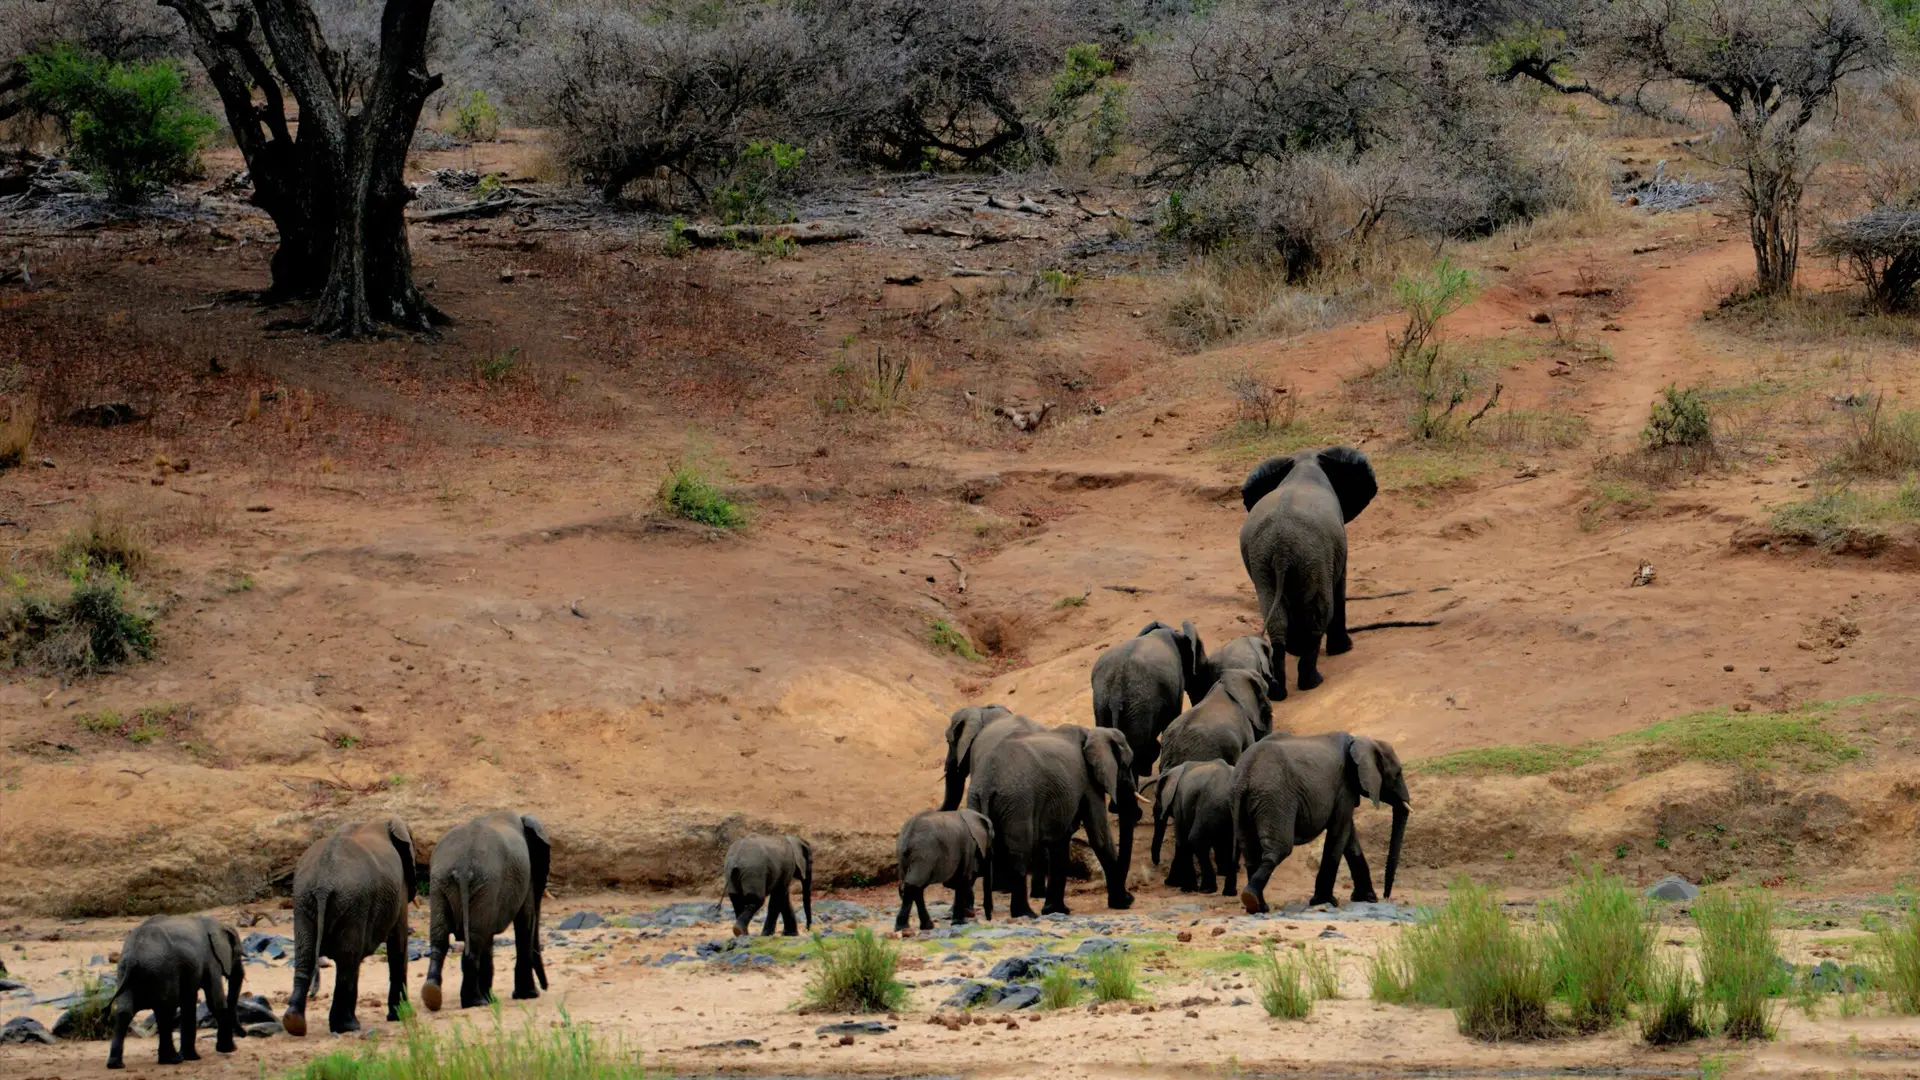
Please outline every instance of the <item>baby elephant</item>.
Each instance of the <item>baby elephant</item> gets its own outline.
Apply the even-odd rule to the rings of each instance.
[[[535,999],[548,984],[540,949],[540,902],[549,877],[551,849],[546,830],[536,817],[498,810],[448,831],[434,848],[430,865],[430,957],[421,997],[430,1010],[440,1010],[442,972],[451,937],[466,943],[461,958],[460,1004],[462,1008],[486,1005],[492,990],[494,937],[511,927],[515,936],[514,999]]]
[[[992,920],[992,886],[991,865],[993,829],[989,819],[974,810],[923,811],[910,818],[902,827],[897,842],[901,904],[896,920],[895,931],[907,928],[910,910],[917,907],[920,930],[931,930],[934,926],[924,899],[925,888],[938,884],[953,889],[952,926],[966,925],[972,914],[972,888],[975,877],[983,879],[985,918]]]
[[[235,1051],[236,1015],[243,977],[240,941],[237,931],[205,916],[153,916],[136,927],[124,941],[117,970],[117,987],[111,1002],[113,1025],[107,1068],[124,1069],[123,1046],[136,1011],[152,1008],[158,1028],[158,1064],[166,1065],[199,1059],[195,1044],[199,995],[203,994],[218,1024],[215,1049],[222,1054]],[[175,1024],[179,1029],[179,1051],[173,1046]]]
[[[800,879],[807,930],[811,930],[812,853],[808,842],[796,836],[775,837],[752,835],[733,842],[726,855],[723,872],[725,890],[735,913],[734,936],[746,936],[750,922],[764,901],[768,909],[761,936],[772,936],[777,919],[782,921],[784,936],[794,936],[798,933],[789,891],[791,882]]]
[[[1225,880],[1222,896],[1236,893],[1237,868],[1230,792],[1235,768],[1220,759],[1180,764],[1145,782],[1158,787],[1154,804],[1153,860],[1159,864],[1168,818],[1174,822],[1174,846],[1172,864],[1165,884],[1188,892],[1199,891],[1212,893],[1219,883],[1216,873]],[[1195,863],[1200,873],[1196,880]]]

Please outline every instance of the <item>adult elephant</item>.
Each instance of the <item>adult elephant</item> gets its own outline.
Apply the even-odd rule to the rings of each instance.
[[[1324,636],[1327,655],[1339,655],[1352,649],[1346,621],[1345,598],[1348,552],[1346,526],[1362,512],[1377,492],[1375,476],[1365,456],[1350,447],[1336,447],[1271,458],[1254,468],[1243,485],[1243,501],[1249,515],[1239,534],[1243,563],[1255,587],[1267,637],[1274,648],[1298,657],[1298,688],[1309,691],[1324,681],[1317,668]],[[1270,692],[1274,700],[1283,700],[1286,694],[1284,670],[1278,670]]]
[[[1153,813],[1152,861],[1160,865],[1166,825],[1171,818],[1175,830],[1172,862],[1165,884],[1186,891],[1212,892],[1220,883],[1215,874],[1224,879],[1223,896],[1236,893],[1237,854],[1234,847],[1231,793],[1234,767],[1222,760],[1188,762],[1169,768],[1147,781],[1156,788]],[[1196,878],[1195,863],[1201,871]]]
[[[1082,828],[1106,878],[1109,907],[1120,911],[1130,906],[1134,897],[1125,888],[1127,864],[1116,856],[1107,821],[1109,806],[1117,813],[1122,834],[1129,835],[1140,814],[1132,770],[1131,750],[1125,738],[1116,730],[1065,725],[1007,736],[979,765],[967,796],[969,808],[986,816],[993,827],[995,875],[1011,892],[1010,914],[1017,919],[1034,917],[1028,896],[1028,872],[1039,863],[1047,869],[1043,913],[1070,913],[1063,899],[1071,835]]]
[[[952,712],[946,732],[947,749],[943,767],[945,789],[940,809],[947,812],[959,809],[975,762],[984,759],[1001,740],[1014,733],[1043,730],[1043,726],[996,703],[982,706],[967,706]]]
[[[1144,627],[1135,637],[1105,650],[1095,661],[1091,675],[1095,727],[1121,731],[1130,746],[1136,776],[1151,775],[1160,752],[1159,736],[1182,712],[1182,697],[1189,694],[1196,705],[1204,692],[1200,685],[1207,658],[1201,638],[1191,622],[1184,622],[1178,629],[1157,621]]]
[[[388,1021],[398,1021],[400,1004],[406,1001],[407,908],[418,892],[411,831],[399,818],[384,821],[348,823],[308,848],[296,866],[293,888],[295,955],[293,984],[282,1023],[289,1035],[306,1035],[305,1010],[309,994],[318,991],[317,960],[323,956],[334,960],[337,974],[329,1016],[329,1030],[336,1034],[360,1029],[355,1013],[361,962],[384,944],[389,968]]]
[[[1244,669],[1231,669],[1222,674],[1209,692],[1198,704],[1181,715],[1162,735],[1161,772],[1188,762],[1215,760],[1235,764],[1246,749],[1272,732],[1271,710],[1264,678],[1257,672]]]
[[[1325,845],[1310,904],[1334,904],[1333,889],[1341,856],[1345,856],[1353,883],[1353,902],[1377,901],[1368,867],[1353,826],[1353,813],[1362,798],[1370,798],[1376,807],[1383,801],[1393,807],[1392,829],[1382,894],[1390,898],[1411,804],[1399,758],[1389,743],[1338,732],[1310,736],[1275,736],[1256,743],[1236,764],[1231,793],[1233,819],[1239,848],[1249,873],[1239,899],[1250,914],[1269,910],[1263,892],[1273,872],[1295,847],[1325,833]]]
[[[1252,671],[1260,676],[1263,688],[1270,696],[1275,693],[1276,675],[1272,646],[1263,635],[1247,635],[1233,639],[1220,649],[1208,654],[1200,668],[1197,687],[1190,687],[1189,692],[1195,704],[1211,691],[1221,675],[1230,670],[1239,669]],[[1284,696],[1284,686],[1278,692]]]
[[[450,937],[465,943],[461,959],[460,1007],[486,1005],[492,993],[494,937],[511,926],[514,932],[514,999],[534,999],[548,986],[539,944],[541,901],[549,876],[551,846],[546,830],[536,817],[498,810],[452,829],[434,847],[430,865],[430,960],[422,997],[429,1010],[440,1010],[442,973]]]

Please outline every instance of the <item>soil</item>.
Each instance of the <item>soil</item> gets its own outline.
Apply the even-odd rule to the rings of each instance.
[[[0,265],[33,267],[32,280],[0,284],[0,370],[11,402],[34,400],[40,426],[25,465],[0,474],[0,545],[21,573],[50,575],[61,538],[93,517],[130,522],[153,554],[130,588],[161,611],[156,659],[81,681],[16,670],[0,689],[0,896],[9,968],[55,994],[147,911],[274,912],[301,849],[343,821],[398,814],[410,822],[423,862],[447,827],[501,805],[540,815],[555,839],[552,910],[635,910],[634,892],[709,898],[725,846],[749,830],[801,831],[812,840],[823,887],[885,883],[898,821],[938,800],[944,719],[961,704],[998,700],[1047,723],[1089,723],[1092,658],[1153,619],[1195,621],[1210,644],[1259,629],[1237,548],[1239,478],[1279,437],[1248,436],[1221,376],[1246,368],[1287,389],[1303,425],[1373,455],[1384,491],[1351,528],[1353,596],[1356,621],[1438,619],[1439,626],[1371,631],[1274,712],[1290,731],[1352,730],[1390,741],[1408,762],[1494,745],[1599,741],[1691,712],[1772,713],[1838,701],[1831,726],[1862,753],[1843,762],[1614,761],[1527,777],[1415,770],[1401,900],[1432,902],[1462,872],[1527,896],[1563,883],[1570,859],[1597,860],[1642,885],[1668,874],[1766,884],[1801,902],[1878,896],[1912,870],[1920,807],[1911,731],[1920,694],[1912,544],[1834,551],[1765,542],[1773,509],[1812,495],[1847,416],[1831,399],[1863,389],[1910,401],[1919,389],[1910,348],[1865,334],[1834,344],[1703,318],[1751,261],[1742,233],[1708,210],[1622,214],[1463,247],[1486,288],[1443,332],[1502,383],[1500,436],[1436,450],[1406,438],[1404,407],[1377,378],[1395,316],[1184,352],[1164,329],[1183,274],[1132,193],[1086,193],[1079,214],[1063,194],[983,182],[881,177],[806,207],[860,221],[866,236],[781,257],[743,249],[661,255],[664,216],[579,203],[415,228],[416,273],[456,323],[441,338],[326,343],[236,293],[264,285],[271,225],[233,198],[192,195],[186,220],[0,230]],[[560,1004],[682,1072],[1148,1075],[1194,1064],[1341,1076],[1696,1062],[1637,1048],[1627,1035],[1491,1049],[1457,1036],[1447,1013],[1334,1001],[1300,1029],[1227,1004],[1169,1010],[1206,983],[1170,973],[1151,987],[1161,1012],[1018,1018],[1019,1030],[926,1026],[936,995],[923,988],[895,1034],[839,1048],[790,1012],[805,966],[732,973],[637,963],[664,943],[611,929],[567,955],[536,1018]],[[1906,1076],[1920,1028],[1888,1019],[1788,1021],[1781,1045],[1737,1054],[1740,1070]],[[1651,401],[1670,383],[1724,388],[1720,456],[1701,470],[1662,471],[1637,450]],[[745,530],[717,530],[662,514],[658,486],[683,458],[702,462],[751,515]],[[103,1049],[0,1048],[7,1075],[92,1075]],[[419,155],[417,166],[525,170],[537,137],[518,131],[500,145]],[[194,1068],[215,1075],[287,1067],[331,1042],[277,1038]],[[82,717],[166,706],[167,733],[147,743],[88,731]],[[1304,848],[1273,879],[1272,894],[1304,899],[1318,853]],[[1190,901],[1163,888],[1142,855],[1133,880],[1145,914]],[[936,218],[1015,237],[995,244],[900,229]],[[109,402],[132,405],[137,423],[83,428],[67,418]],[[934,621],[958,627],[985,656],[973,661],[930,644]],[[1583,424],[1572,439],[1541,438],[1523,419],[1547,414]],[[1027,432],[995,411],[1051,402],[1046,421]],[[1048,203],[1048,218],[986,207],[985,194]],[[1363,842],[1384,848],[1387,814],[1363,811]],[[738,1036],[762,1040],[760,1052],[693,1049]],[[284,995],[286,971],[268,967],[248,980]],[[1032,275],[1056,267],[1079,276],[1065,291]],[[852,894],[886,914],[886,889]]]

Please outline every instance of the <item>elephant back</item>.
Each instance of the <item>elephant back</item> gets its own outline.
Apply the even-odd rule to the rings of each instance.
[[[783,838],[755,835],[738,839],[729,847],[723,870],[726,891],[730,894],[767,896],[785,888],[796,874],[797,868],[791,865],[791,850]]]

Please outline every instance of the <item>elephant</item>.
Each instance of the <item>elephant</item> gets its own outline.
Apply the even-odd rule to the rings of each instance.
[[[1275,692],[1276,678],[1272,646],[1262,635],[1248,635],[1233,639],[1217,651],[1207,655],[1200,669],[1200,680],[1197,688],[1189,688],[1195,704],[1210,691],[1223,672],[1237,668],[1254,671],[1261,676],[1263,687],[1270,696]]]
[[[295,953],[293,986],[282,1021],[288,1035],[306,1035],[305,1009],[309,994],[318,991],[317,960],[330,957],[337,965],[336,984],[329,1013],[329,1030],[335,1034],[360,1029],[355,1012],[361,961],[385,944],[389,971],[387,1020],[398,1021],[400,1004],[405,1003],[408,928],[407,911],[418,890],[411,832],[399,818],[384,821],[348,823],[308,848],[297,865],[293,884]]]
[[[748,926],[764,900],[768,909],[761,936],[772,936],[777,919],[783,922],[784,936],[796,936],[798,932],[789,890],[796,877],[800,881],[807,929],[811,932],[811,899],[813,860],[810,843],[793,835],[779,837],[752,835],[736,840],[727,851],[723,871],[726,892],[734,911],[734,936],[746,936]]]
[[[1220,894],[1230,896],[1237,891],[1237,854],[1234,843],[1231,795],[1234,767],[1223,760],[1207,760],[1182,763],[1151,777],[1145,784],[1155,786],[1152,858],[1159,865],[1167,820],[1171,818],[1175,829],[1172,862],[1165,884],[1187,891],[1213,892],[1218,884],[1216,873],[1225,880]],[[1196,859],[1201,873],[1195,878]]]
[[[1180,714],[1182,697],[1190,692],[1196,705],[1205,691],[1198,689],[1207,660],[1201,638],[1191,622],[1183,622],[1179,630],[1157,621],[1144,627],[1135,637],[1107,649],[1096,660],[1091,671],[1095,727],[1118,729],[1129,742],[1136,777],[1151,774],[1160,751],[1159,735]]]
[[[152,1008],[158,1028],[158,1064],[167,1065],[200,1058],[194,1047],[200,994],[217,1021],[216,1051],[229,1054],[235,1050],[236,1016],[244,976],[240,938],[236,930],[205,916],[152,916],[133,929],[123,943],[116,973],[116,986],[109,1004],[113,1017],[107,1069],[124,1069],[123,1048],[136,1011]],[[173,1039],[177,1024],[180,1045],[176,1052]]]
[[[514,999],[534,999],[548,984],[540,947],[541,900],[548,882],[552,847],[543,824],[533,816],[498,810],[476,818],[447,832],[434,847],[430,863],[430,959],[421,997],[429,1010],[438,1011],[442,1003],[442,973],[450,936],[465,943],[461,959],[460,1007],[486,1006],[492,993],[494,937],[511,926],[514,933]]]
[[[1353,814],[1363,797],[1392,806],[1392,829],[1382,894],[1390,898],[1411,805],[1401,763],[1390,743],[1340,732],[1307,736],[1275,736],[1256,743],[1236,764],[1231,790],[1232,814],[1238,845],[1249,874],[1239,899],[1250,914],[1268,911],[1263,890],[1277,866],[1294,848],[1325,832],[1325,844],[1310,904],[1331,904],[1339,862],[1344,853],[1353,882],[1352,902],[1376,902],[1368,867],[1353,825]]]
[[[896,848],[900,878],[901,903],[894,930],[906,930],[911,909],[917,908],[920,930],[934,929],[924,898],[925,888],[939,883],[953,889],[952,926],[964,926],[971,918],[973,882],[976,877],[982,880],[985,919],[992,921],[992,884],[993,826],[985,816],[973,810],[962,809],[955,811],[922,811],[909,818],[900,831]]]
[[[1324,680],[1317,667],[1324,636],[1327,655],[1341,655],[1352,648],[1346,617],[1347,542],[1346,525],[1360,514],[1378,491],[1375,476],[1364,454],[1345,446],[1270,458],[1251,471],[1241,490],[1248,516],[1239,534],[1242,560],[1254,586],[1267,638],[1274,649],[1298,657],[1298,689],[1311,690]],[[1274,701],[1285,699],[1284,671],[1277,666],[1270,693]]]
[[[1255,670],[1231,669],[1222,674],[1210,692],[1199,703],[1181,715],[1162,735],[1161,772],[1187,762],[1218,760],[1234,765],[1246,749],[1272,732],[1271,708],[1264,679]]]
[[[1007,735],[1019,732],[1043,730],[1043,726],[1026,717],[1016,715],[1001,704],[963,707],[952,714],[946,733],[947,751],[943,767],[945,787],[941,810],[952,811],[960,808],[969,776],[976,761],[981,760]]]
[[[1107,822],[1109,804],[1118,815],[1122,835],[1129,834],[1140,816],[1132,770],[1131,747],[1117,730],[1069,725],[1009,735],[979,765],[967,795],[968,807],[984,815],[993,825],[995,878],[1006,883],[1011,894],[1010,913],[1015,918],[1033,918],[1028,895],[1028,871],[1041,859],[1047,869],[1043,913],[1069,913],[1064,897],[1070,838],[1081,827],[1106,877],[1109,908],[1125,910],[1134,898],[1125,888],[1127,864],[1116,857]]]

